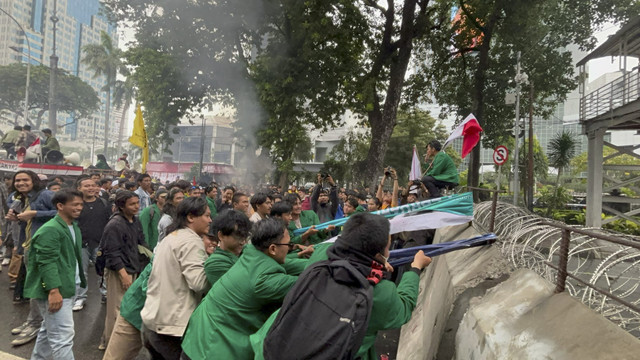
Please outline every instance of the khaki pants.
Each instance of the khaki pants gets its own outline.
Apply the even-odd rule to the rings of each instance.
[[[21,267],[23,255],[19,255],[16,251],[14,251],[11,258],[9,266],[8,273],[10,280],[10,282],[15,282],[18,276],[20,267]]]
[[[128,360],[136,358],[142,347],[141,332],[137,329],[120,315],[118,314],[103,360]]]
[[[125,292],[121,283],[118,272],[109,269],[105,269],[105,280],[107,288],[107,295],[106,310],[105,325],[100,344],[106,348],[107,346],[117,318],[119,315],[120,305]],[[137,275],[132,275],[132,281],[135,281]]]

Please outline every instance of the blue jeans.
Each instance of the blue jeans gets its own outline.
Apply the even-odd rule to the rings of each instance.
[[[80,285],[80,279],[79,274],[76,274],[76,292],[75,301],[79,301],[86,302],[87,296],[88,287],[89,287],[88,281],[89,277],[88,278],[89,265],[90,261],[95,262],[96,257],[98,248],[94,248],[92,252],[88,247],[82,247],[82,270],[84,273],[87,285],[84,289]],[[103,281],[99,281],[99,286],[101,295],[106,295],[106,286]]]
[[[49,306],[48,301],[43,299],[37,299],[39,308],[44,320],[40,329],[32,355],[31,360],[49,359],[74,360],[73,351],[74,325],[72,308],[73,304],[73,298],[63,299],[63,303],[61,309],[54,313],[49,312],[48,308]]]

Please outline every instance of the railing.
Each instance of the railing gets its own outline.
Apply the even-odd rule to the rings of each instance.
[[[640,74],[636,71],[629,72],[611,82],[584,96],[580,100],[580,120],[583,121],[591,119],[625,105],[636,100],[640,97]]]
[[[594,238],[633,248],[640,250],[640,243],[632,241],[621,239],[611,236],[577,228],[554,222],[546,221],[541,221],[540,225],[552,226],[560,229],[562,233],[559,256],[559,264],[556,266],[549,262],[544,262],[549,266],[557,270],[556,293],[564,292],[566,287],[566,278],[569,277],[578,282],[622,304],[639,313],[640,313],[640,307],[637,306],[605,290],[599,288],[567,272],[568,257],[569,251],[569,243],[571,239],[571,231]]]

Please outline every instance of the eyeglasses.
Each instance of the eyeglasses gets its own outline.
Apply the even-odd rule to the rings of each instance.
[[[293,250],[295,248],[296,244],[294,243],[274,243],[272,244],[277,245],[288,246],[289,250]]]

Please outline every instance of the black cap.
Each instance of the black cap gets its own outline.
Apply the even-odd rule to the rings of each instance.
[[[30,125],[24,125],[22,128],[22,130],[26,130],[30,131],[31,129]]]
[[[52,131],[50,129],[46,128],[47,129],[43,129],[42,132],[50,135],[52,134]]]
[[[16,125],[15,127],[14,125],[14,130],[16,130],[21,131],[22,129],[22,127],[18,125]]]

